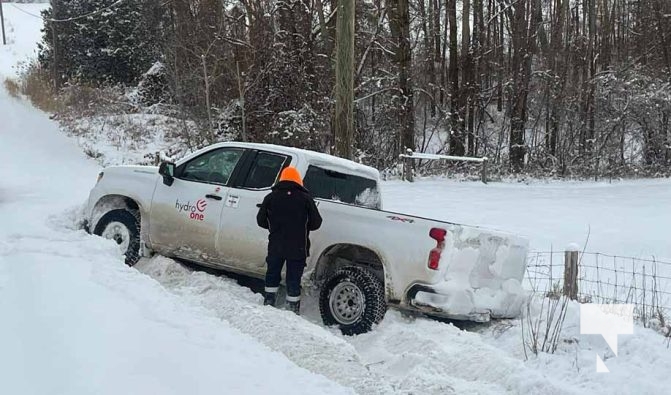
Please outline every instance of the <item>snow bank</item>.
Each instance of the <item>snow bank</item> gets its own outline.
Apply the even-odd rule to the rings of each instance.
[[[0,244],[0,309],[4,323],[0,328],[0,369],[3,373],[2,392],[27,394],[66,393],[97,393],[101,394],[142,393],[176,394],[229,392],[234,393],[352,393],[344,388],[294,365],[281,355],[270,350],[219,319],[215,318],[169,294],[154,281],[123,265],[118,249],[111,243],[77,232],[52,232],[50,236],[31,233],[11,235]]]
[[[145,164],[150,165],[154,164],[155,153],[163,151],[170,151],[172,147],[179,145],[177,131],[185,127],[190,131],[196,129],[192,122],[185,122],[184,126],[179,119],[157,114],[122,114],[120,115],[105,115],[79,118],[66,122],[66,126],[61,127],[63,131],[75,138],[86,154],[95,159],[103,166]]]
[[[172,292],[199,309],[204,308],[213,316],[230,322],[233,327],[253,337],[262,343],[282,353],[297,365],[323,375],[362,394],[384,394],[392,391],[384,378],[368,371],[361,362],[355,349],[343,339],[334,335],[323,327],[309,323],[305,319],[290,312],[262,305],[262,297],[237,285],[233,280],[218,277],[202,272],[192,272],[170,259],[158,256],[151,259],[143,259],[136,265],[137,269],[157,280]]]
[[[388,313],[375,332],[362,335],[352,339],[352,342],[362,354],[362,358],[370,364],[372,370],[387,375],[399,393],[438,394],[520,394],[524,393],[549,395],[556,394],[575,394],[580,393],[552,377],[550,373],[532,369],[526,366],[524,362],[503,352],[495,345],[485,343],[480,335],[460,330],[452,325],[422,319],[410,320],[403,318],[398,312]],[[516,339],[519,345],[522,339]]]
[[[671,379],[668,374],[668,368],[671,364],[671,349],[669,349],[669,339],[661,336],[653,330],[635,324],[633,335],[618,335],[618,356],[614,355],[601,335],[580,335],[580,305],[576,302],[570,302],[559,340],[557,350],[554,354],[542,353],[535,355],[527,351],[528,359],[524,363],[527,368],[545,373],[566,388],[571,388],[578,393],[587,394],[659,394],[668,393],[671,386]],[[522,320],[505,320],[488,327],[484,327],[478,331],[484,341],[518,360],[526,360],[522,345],[523,331],[529,337],[529,323],[535,326],[538,321],[544,322],[547,318],[548,310],[541,311],[539,298],[534,298],[531,302],[531,318],[526,317]],[[606,374],[596,372],[596,354],[600,355],[610,372]]]

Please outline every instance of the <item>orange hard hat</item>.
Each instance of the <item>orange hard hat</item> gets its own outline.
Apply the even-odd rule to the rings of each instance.
[[[291,181],[303,186],[303,183],[302,178],[300,173],[296,168],[292,166],[289,166],[284,169],[283,170],[280,175],[280,181]]]

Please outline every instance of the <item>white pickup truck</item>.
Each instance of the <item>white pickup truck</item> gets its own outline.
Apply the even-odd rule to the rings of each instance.
[[[329,155],[287,147],[245,143],[221,143],[207,147],[174,163],[165,162],[159,167],[131,166],[110,167],[101,172],[89,198],[86,222],[89,232],[117,241],[125,254],[127,264],[132,265],[143,255],[155,253],[263,279],[268,233],[256,225],[255,218],[259,204],[275,183],[281,170],[291,163],[303,174],[305,186],[314,196],[323,219],[323,226],[311,235],[312,244],[304,279],[320,288],[320,312],[326,325],[338,325],[344,334],[364,333],[382,319],[388,306],[420,312],[435,316],[484,322],[493,317],[513,317],[519,314],[525,298],[521,285],[525,269],[528,244],[526,239],[506,233],[382,210],[379,173],[375,169]]]

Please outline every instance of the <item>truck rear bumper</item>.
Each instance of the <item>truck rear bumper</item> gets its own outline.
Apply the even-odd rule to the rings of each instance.
[[[487,322],[494,318],[513,318],[519,316],[526,295],[518,293],[508,293],[500,290],[493,292],[487,289],[486,294],[498,293],[497,298],[491,298],[492,302],[488,303],[487,298],[478,297],[478,291],[470,289],[438,290],[429,285],[421,284],[414,284],[407,293],[406,308],[432,316],[451,319],[478,322]]]

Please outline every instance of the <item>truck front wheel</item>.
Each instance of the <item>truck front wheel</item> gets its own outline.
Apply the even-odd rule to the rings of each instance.
[[[93,234],[113,240],[119,245],[125,257],[125,262],[128,266],[132,266],[140,259],[140,232],[139,221],[136,215],[124,209],[118,209],[110,211],[103,215],[96,225]]]
[[[337,325],[344,335],[352,335],[364,333],[370,331],[373,325],[382,320],[387,308],[383,283],[370,271],[365,268],[354,266],[347,266],[336,271],[328,278],[321,289],[319,301],[321,316],[325,325]]]

